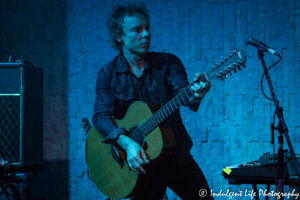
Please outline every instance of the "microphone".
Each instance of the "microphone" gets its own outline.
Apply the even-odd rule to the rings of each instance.
[[[265,44],[257,40],[253,37],[251,35],[247,35],[245,39],[245,44],[247,45],[251,45],[256,47],[266,52],[269,52],[275,55],[279,55],[276,51],[272,49]]]

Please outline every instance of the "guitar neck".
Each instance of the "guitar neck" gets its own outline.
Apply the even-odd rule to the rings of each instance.
[[[190,89],[193,83],[184,89],[170,101],[166,104],[159,110],[155,113],[147,120],[142,124],[140,125],[139,129],[142,130],[142,131],[145,136],[147,135],[164,120],[173,113],[191,97],[192,97],[194,92]]]
[[[229,54],[225,54],[223,58],[214,63],[213,64],[210,70],[206,72],[201,74],[200,78],[192,83],[184,89],[170,101],[159,110],[155,113],[147,120],[138,127],[143,133],[146,136],[164,120],[173,113],[191,97],[192,97],[194,93],[191,89],[191,86],[195,83],[201,81],[205,82],[209,81],[213,79],[220,79],[221,81],[228,77],[227,74],[232,75],[232,72],[236,73],[238,69],[241,70],[241,65],[245,68],[246,56],[243,50],[237,48],[233,48]]]

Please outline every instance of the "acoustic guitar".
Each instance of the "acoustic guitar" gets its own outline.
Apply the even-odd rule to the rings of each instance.
[[[168,127],[159,124],[175,111],[189,99],[194,93],[190,87],[196,82],[202,81],[207,82],[216,79],[222,80],[238,70],[241,70],[241,66],[245,67],[246,57],[244,51],[237,48],[234,48],[220,60],[214,63],[210,70],[201,74],[200,78],[192,83],[162,107],[154,103],[147,103],[139,101],[133,103],[129,108],[124,118],[120,120],[113,119],[118,127],[125,127],[128,136],[140,145],[144,150],[149,160],[156,158],[160,153],[164,143],[168,143],[168,136],[172,135],[172,129]],[[100,142],[105,138],[92,127],[89,132],[86,144],[86,158],[88,169],[93,181],[99,190],[105,195],[113,199],[119,199],[131,196],[135,191],[135,187],[140,173],[132,171],[128,166],[126,159],[126,152],[119,150],[113,145],[107,144]]]

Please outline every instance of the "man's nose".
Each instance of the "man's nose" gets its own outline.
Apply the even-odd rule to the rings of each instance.
[[[148,36],[150,36],[150,30],[144,29],[142,33],[142,35],[143,37]]]

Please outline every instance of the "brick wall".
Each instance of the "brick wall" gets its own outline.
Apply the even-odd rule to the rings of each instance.
[[[182,61],[186,68],[189,80],[193,79],[194,73],[208,70],[212,63],[235,46],[245,50],[247,57],[247,67],[224,82],[213,81],[211,92],[205,97],[198,112],[194,113],[185,108],[181,109],[183,121],[193,140],[194,144],[191,153],[203,171],[211,187],[215,191],[230,189],[236,191],[252,188],[246,185],[230,186],[221,174],[224,166],[255,160],[263,153],[272,151],[269,127],[273,117],[274,105],[261,94],[260,79],[263,72],[255,47],[244,45],[244,38],[248,34],[276,49],[283,57],[282,61],[269,72],[280,104],[284,109],[284,115],[294,149],[296,153],[300,153],[300,122],[296,119],[300,112],[298,87],[300,82],[295,75],[299,73],[300,33],[300,1],[294,0],[262,0],[234,1],[208,0],[204,1],[184,0],[160,1],[159,0],[145,1],[150,11],[152,39],[151,51],[165,51],[177,55]],[[13,0],[11,4],[2,3],[0,16],[2,29],[1,34],[0,58],[2,62],[7,60],[9,54],[15,54],[18,58],[29,60],[44,68],[45,89],[44,124],[45,129],[44,138],[44,155],[47,164],[54,169],[55,193],[56,199],[63,199],[67,196],[71,199],[105,199],[88,178],[84,155],[85,137],[80,126],[82,117],[87,117],[90,121],[93,114],[94,90],[97,71],[118,53],[109,47],[109,37],[105,24],[110,12],[108,7],[122,1],[111,0],[93,1],[73,0],[75,1],[47,1],[43,3],[20,3]],[[268,67],[278,59],[274,56],[264,54]],[[175,194],[168,190],[168,199],[178,199]],[[266,82],[263,85],[266,94],[270,96]],[[285,141],[284,148],[288,148]]]

